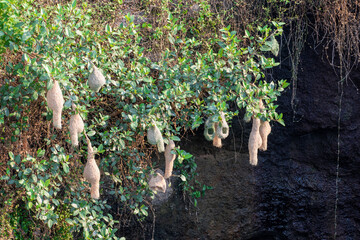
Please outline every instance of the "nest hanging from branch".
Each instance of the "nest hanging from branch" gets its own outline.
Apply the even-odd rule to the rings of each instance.
[[[84,129],[84,123],[80,115],[78,113],[76,114],[71,116],[70,121],[69,127],[70,133],[70,137],[72,146],[78,146],[78,134],[80,134]],[[72,105],[73,111],[76,108],[74,104]]]
[[[259,132],[262,139],[262,144],[259,149],[262,151],[266,151],[267,149],[267,143],[268,135],[269,135],[271,131],[271,127],[268,121],[261,121]]]
[[[53,111],[53,124],[55,128],[60,129],[61,129],[61,121],[62,111],[64,103],[64,99],[58,82],[55,79],[52,87],[47,93],[47,97],[46,95],[47,100],[47,104],[49,108]]]
[[[262,144],[259,149],[262,151],[266,151],[267,149],[267,142],[268,136],[271,132],[271,127],[268,121],[261,121],[260,127],[259,132],[260,130],[260,135],[262,139]],[[263,101],[261,99],[259,105],[261,111],[265,110],[264,109]]]
[[[91,197],[95,199],[99,199],[100,197],[99,191],[100,171],[97,165],[95,160],[93,148],[92,148],[90,140],[86,137],[87,139],[88,149],[88,153],[87,162],[85,166],[83,175],[87,181],[91,184]]]
[[[149,127],[147,131],[147,139],[149,143],[153,145],[157,145],[158,151],[160,152],[164,152],[165,150],[165,148],[163,138],[159,129],[156,125],[154,121],[152,121],[152,126]]]
[[[91,90],[98,92],[103,85],[104,85],[106,81],[104,76],[98,68],[93,64],[93,70],[91,74],[89,76],[88,80],[88,84]]]
[[[229,127],[226,121],[225,114],[222,112],[220,112],[221,121],[217,122],[214,122],[211,117],[208,118],[205,123],[204,135],[207,140],[209,141],[213,140],[213,146],[220,148],[222,147],[222,140],[220,139],[225,139],[229,134]]]
[[[248,147],[249,150],[250,164],[256,166],[258,162],[258,150],[262,144],[262,140],[259,129],[260,127],[260,119],[256,118],[253,117],[252,120],[253,120],[251,134],[250,132]]]

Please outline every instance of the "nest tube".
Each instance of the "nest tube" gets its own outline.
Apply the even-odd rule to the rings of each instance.
[[[99,185],[100,179],[100,171],[97,165],[95,160],[93,148],[92,148],[90,140],[86,137],[87,138],[88,148],[88,153],[87,162],[84,169],[84,173],[83,174],[85,178],[91,185],[91,190],[90,188],[91,196],[91,197],[95,199],[99,199],[100,197],[99,191],[100,183]]]
[[[259,129],[260,127],[260,119],[256,118],[253,117],[252,129],[249,138],[248,148],[249,150],[249,160],[251,165],[256,166],[258,163],[258,150],[262,144],[262,138],[261,138]]]
[[[267,149],[267,142],[268,136],[271,132],[271,127],[268,121],[261,121],[260,128],[261,129],[259,129],[262,140],[262,144],[259,149],[262,151],[266,151]],[[259,105],[261,111],[265,110],[264,109],[264,105],[262,100],[260,100]]]
[[[267,149],[267,144],[268,136],[271,132],[271,127],[268,121],[261,121],[259,132],[262,139],[262,144],[259,149],[262,151],[266,151]]]
[[[214,138],[213,139],[213,146],[220,148],[222,147],[222,141],[220,137],[219,138],[218,134],[215,134]],[[215,123],[215,133],[217,133],[217,129],[219,128],[219,123]]]
[[[176,154],[172,154],[171,152],[174,148],[175,150],[175,144],[173,140],[169,139],[169,143],[166,147],[165,152],[165,171],[164,178],[167,179],[171,177],[173,169],[174,161],[176,158]]]
[[[92,182],[90,191],[91,197],[91,198],[95,199],[99,199],[100,197],[99,189],[100,185],[99,186],[99,181],[93,183]]]
[[[47,97],[46,95],[47,103],[48,107],[53,111],[53,124],[55,128],[60,129],[61,129],[61,119],[63,106],[65,101],[64,100],[58,81],[54,80],[52,88],[47,92]]]
[[[62,127],[61,121],[62,119],[62,109],[58,110],[53,110],[53,124],[54,128],[61,129]]]

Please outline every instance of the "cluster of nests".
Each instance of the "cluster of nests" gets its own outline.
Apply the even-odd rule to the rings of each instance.
[[[147,134],[147,139],[150,144],[157,146],[159,152],[165,152],[165,172],[163,176],[159,171],[149,178],[149,188],[154,191],[166,192],[166,180],[172,176],[173,166],[177,155],[172,152],[175,148],[175,144],[170,138],[166,147],[161,132],[153,120],[151,125],[148,129]],[[269,122],[261,120],[252,116],[252,130],[249,139],[249,153],[251,165],[257,165],[258,160],[257,157],[258,149],[263,151],[267,150],[267,138],[271,131]],[[212,140],[215,147],[222,148],[222,140],[229,136],[229,127],[226,121],[225,114],[220,111],[220,119],[214,120],[214,117],[210,117],[206,120],[205,125],[204,135],[208,142]],[[96,163],[93,149],[90,140],[84,132],[87,141],[88,149],[87,163],[86,163],[83,174],[85,178],[91,185],[91,197],[98,200],[100,196],[99,191],[100,171]],[[61,129],[61,116],[64,103],[64,99],[58,82],[55,80],[52,87],[47,93],[47,105],[53,112],[53,124],[55,128]],[[84,131],[84,123],[78,112],[71,116],[69,126],[71,143],[74,147],[78,146],[78,135]],[[91,90],[97,92],[105,83],[105,78],[99,69],[93,63],[93,70],[88,79],[88,84]],[[263,104],[260,99],[260,109],[263,110]],[[76,111],[76,106],[72,104],[73,111]]]
[[[95,154],[90,141],[85,132],[84,132],[87,140],[88,149],[88,153],[87,162],[85,166],[83,174],[85,178],[91,185],[91,197],[98,200],[100,196],[99,192],[100,171],[96,163],[95,158]],[[61,117],[64,103],[64,99],[58,81],[54,80],[52,88],[47,92],[47,104],[49,108],[53,111],[53,124],[55,128],[60,129],[62,128],[61,121]],[[73,147],[77,147],[79,143],[78,140],[78,135],[84,131],[84,127],[84,123],[79,113],[75,113],[77,114],[71,116],[69,126],[71,143]],[[93,64],[93,70],[88,79],[88,84],[91,89],[96,92],[105,84],[105,78],[99,69]],[[76,112],[76,106],[72,103],[72,109]]]
[[[253,120],[252,125],[252,130],[249,137],[249,144],[248,142],[250,164],[256,166],[258,162],[257,154],[259,148],[262,152],[267,150],[267,138],[271,131],[271,127],[268,121],[263,121],[253,116],[252,119]],[[222,139],[225,139],[229,134],[229,127],[226,121],[225,114],[222,112],[220,112],[220,116],[221,120],[217,122],[212,119],[214,118],[209,117],[205,123],[204,137],[209,141],[213,140],[213,146],[220,148],[222,147]],[[260,109],[262,112],[264,108],[262,100],[260,100]]]
[[[256,166],[258,162],[258,149],[262,151],[266,151],[267,149],[267,138],[271,131],[271,127],[268,121],[263,121],[258,118],[255,118],[253,115],[252,120],[252,129],[249,138],[248,148],[249,150],[249,156],[250,164]],[[263,110],[264,108],[262,100],[260,100],[260,110]]]
[[[147,138],[149,143],[157,146],[159,152],[165,152],[165,172],[164,176],[158,172],[150,178],[149,185],[151,190],[165,192],[166,190],[166,180],[172,175],[174,160],[176,159],[176,155],[170,152],[175,148],[175,144],[171,139],[165,149],[163,138],[159,129],[153,121],[147,132]],[[248,146],[249,150],[249,160],[251,165],[256,166],[258,162],[257,154],[259,148],[262,152],[267,150],[267,138],[271,131],[271,127],[268,121],[263,121],[253,116],[252,119],[253,121],[252,130],[250,134]],[[213,141],[213,146],[220,148],[222,147],[222,140],[229,136],[229,127],[224,113],[220,111],[220,118],[217,122],[212,116],[208,118],[205,123],[204,136],[209,141]],[[262,102],[260,99],[260,108],[263,112],[264,107]]]
[[[165,172],[163,176],[160,172],[155,173],[155,175],[152,175],[149,181],[149,188],[154,191],[165,192],[167,184],[165,179],[169,179],[172,174],[174,162],[176,158],[176,154],[171,153],[175,148],[175,144],[173,140],[169,139],[166,148],[165,147],[163,138],[159,129],[154,121],[152,121],[152,126],[149,127],[147,133],[147,138],[148,142],[152,145],[157,145],[158,151],[160,152],[164,152],[165,158]]]

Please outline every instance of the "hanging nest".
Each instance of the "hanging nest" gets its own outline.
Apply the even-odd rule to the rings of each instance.
[[[260,127],[259,132],[260,130],[260,135],[262,139],[262,144],[259,149],[262,151],[266,151],[267,149],[267,143],[268,135],[269,135],[271,131],[271,127],[268,121],[261,121]]]
[[[148,142],[152,145],[157,145],[158,151],[160,152],[164,152],[165,150],[165,148],[163,138],[159,129],[156,125],[154,121],[152,121],[152,126],[149,127],[147,133],[147,138]]]
[[[166,147],[165,152],[165,171],[164,178],[167,179],[172,175],[174,161],[176,158],[176,154],[172,154],[171,151],[175,148],[175,144],[174,141],[169,139],[169,143]]]
[[[206,139],[206,140],[210,141],[214,139],[215,135],[216,135],[215,122],[212,121],[211,117],[207,119],[205,123],[204,135]]]
[[[253,117],[253,121],[251,133],[250,133],[248,146],[249,150],[250,164],[256,166],[258,162],[258,150],[262,144],[262,139],[260,135],[260,129],[259,131],[260,125],[260,119],[256,118]]]
[[[217,130],[219,127],[219,123],[215,123],[215,133],[216,133],[213,139],[213,146],[220,148],[222,147],[222,141],[221,139],[217,134],[218,131]]]
[[[87,138],[88,149],[88,153],[87,162],[85,166],[83,175],[87,181],[91,184],[91,197],[95,199],[99,199],[100,197],[99,191],[100,171],[97,165],[95,160],[93,148],[92,148],[90,140]]]
[[[49,108],[53,111],[53,124],[55,128],[60,129],[61,129],[61,119],[62,111],[64,103],[64,99],[59,85],[58,81],[54,80],[53,86],[47,93],[47,97],[46,95],[47,100],[47,104]]]
[[[78,113],[76,114],[71,116],[70,121],[69,127],[70,133],[70,137],[72,146],[78,146],[78,134],[80,134],[84,129],[84,123],[80,115]],[[75,110],[75,106],[73,103],[73,110]]]
[[[157,172],[155,175],[152,175],[149,181],[149,187],[152,191],[161,192],[165,193],[166,191],[166,183],[165,179],[161,174]]]
[[[91,90],[98,92],[103,85],[104,85],[106,81],[104,76],[98,68],[93,64],[93,70],[91,74],[89,76],[88,80],[88,84]]]
[[[222,112],[220,112],[221,120],[216,127],[216,135],[221,139],[225,139],[229,134],[229,127],[226,121],[225,114]]]
[[[269,135],[271,131],[271,127],[268,121],[261,121],[260,128],[261,129],[259,129],[262,140],[262,144],[259,149],[262,151],[266,151],[267,149],[267,141],[268,135]],[[261,111],[265,110],[264,109],[264,105],[262,100],[260,100],[259,106]]]

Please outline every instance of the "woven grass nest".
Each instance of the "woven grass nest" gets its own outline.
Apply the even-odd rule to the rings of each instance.
[[[89,76],[88,80],[88,84],[91,90],[95,91],[93,92],[98,92],[105,83],[106,81],[104,76],[98,68],[93,64],[93,70]]]
[[[88,153],[87,162],[85,166],[83,175],[86,180],[91,184],[91,197],[95,199],[99,199],[100,198],[99,189],[100,175],[100,171],[97,165],[95,160],[93,148],[92,148],[90,140],[87,138],[88,149]]]
[[[164,152],[165,150],[164,142],[163,138],[159,129],[154,121],[152,121],[152,126],[149,127],[147,131],[147,139],[149,143],[153,145],[157,145],[158,151],[160,152]]]
[[[47,93],[46,100],[47,98],[47,104],[49,108],[53,111],[53,124],[55,128],[60,129],[61,129],[62,125],[61,126],[62,111],[64,103],[65,102],[58,81],[54,80],[53,86],[52,87]]]

